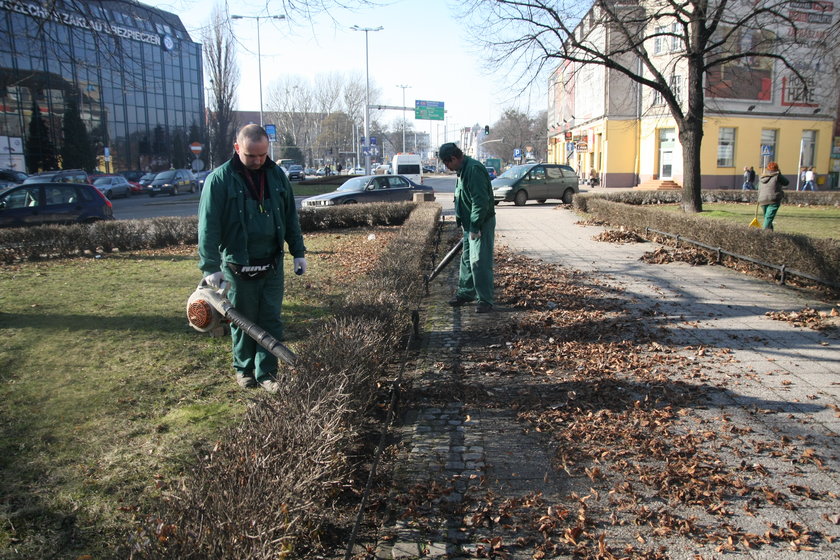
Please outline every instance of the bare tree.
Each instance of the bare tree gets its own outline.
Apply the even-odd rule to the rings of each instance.
[[[593,65],[601,66],[651,90],[675,121],[683,153],[683,207],[688,212],[702,211],[700,153],[703,134],[703,121],[707,98],[715,98],[718,103],[738,98],[737,86],[763,81],[767,67],[779,67],[785,71],[790,84],[802,95],[812,95],[819,84],[809,79],[818,67],[814,65],[824,51],[826,36],[814,35],[815,21],[821,35],[832,20],[806,14],[806,24],[800,16],[802,3],[795,0],[680,0],[642,0],[638,2],[618,2],[614,0],[596,0],[590,4],[581,4],[574,0],[473,0],[467,7],[481,23],[477,38],[495,53],[494,63],[520,67],[520,77],[526,81],[537,79],[542,69],[564,63],[570,72]],[[736,80],[722,79],[721,70],[737,68]],[[667,56],[663,57],[658,48],[666,44]]]
[[[531,147],[536,159],[543,159],[546,140],[545,121],[545,112],[540,113],[535,118],[517,109],[510,108],[505,110],[500,118],[490,129],[490,135],[482,140],[482,148],[484,152],[507,161],[511,159],[515,149],[520,149],[524,155],[526,148]]]
[[[342,75],[339,73],[322,73],[315,76],[314,90],[317,104],[317,109],[321,112],[327,115],[331,114],[338,109],[342,95]]]
[[[203,47],[206,67],[211,86],[211,97],[208,109],[209,135],[212,164],[219,165],[231,157],[235,131],[234,112],[236,95],[240,74],[236,63],[235,40],[230,28],[228,13],[216,5],[211,15],[211,23],[205,32],[203,38]]]
[[[313,87],[303,77],[296,75],[287,75],[273,82],[269,91],[268,100],[269,114],[279,126],[281,132],[288,135],[292,140],[293,145],[299,147],[304,157],[304,161],[309,164],[313,164],[313,156],[312,149],[314,140],[317,136],[321,117],[316,111],[317,102]]]

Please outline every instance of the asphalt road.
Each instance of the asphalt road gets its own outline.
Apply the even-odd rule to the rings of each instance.
[[[173,196],[165,195],[160,195],[153,198],[146,195],[135,195],[131,197],[112,200],[114,215],[116,219],[139,219],[166,216],[189,216],[196,215],[199,197],[198,193],[192,194],[188,193]],[[444,203],[451,198],[446,195],[454,192],[455,176],[441,176],[439,177],[427,177],[423,183],[434,188],[436,192],[442,194]],[[298,208],[303,197],[296,197]]]

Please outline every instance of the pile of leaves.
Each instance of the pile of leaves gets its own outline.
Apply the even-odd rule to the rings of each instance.
[[[638,243],[645,242],[646,240],[634,232],[625,230],[622,228],[618,230],[607,230],[593,237],[594,240],[598,241],[614,243]]]
[[[660,247],[655,250],[647,252],[639,259],[649,264],[666,264],[676,261],[689,263],[693,266],[697,266],[708,265],[714,261],[703,250],[690,248],[678,248],[668,249],[664,247]]]
[[[765,313],[765,316],[778,321],[785,321],[799,327],[805,327],[819,331],[836,326],[838,317],[840,317],[837,307],[833,307],[830,312],[819,311],[806,307],[799,311],[769,311]]]
[[[425,482],[400,496],[401,518],[434,540],[436,518],[459,519],[465,538],[465,556],[481,558],[550,558],[663,560],[671,557],[671,547],[679,557],[712,558],[719,554],[752,550],[824,551],[838,538],[819,527],[808,527],[792,512],[801,508],[832,508],[840,498],[831,481],[837,476],[825,449],[808,431],[796,439],[768,430],[759,418],[776,413],[770,409],[743,410],[715,404],[729,401],[726,374],[714,375],[735,360],[728,349],[669,344],[666,325],[656,322],[648,309],[630,306],[621,290],[581,273],[502,252],[497,266],[497,305],[517,311],[470,328],[470,344],[462,348],[458,363],[438,363],[434,389],[443,403],[459,398],[466,409],[514,410],[525,431],[549,436],[554,469],[564,474],[565,499],[549,500],[538,491],[512,493],[489,478],[467,489],[461,502],[450,504],[448,498],[459,484],[458,480]],[[805,485],[804,480],[824,481],[821,488]],[[826,514],[828,523],[840,521]]]

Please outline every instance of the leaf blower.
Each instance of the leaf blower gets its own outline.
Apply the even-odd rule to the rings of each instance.
[[[263,329],[242,315],[232,304],[226,295],[228,286],[224,282],[222,289],[216,289],[206,283],[206,278],[202,280],[188,299],[186,309],[189,324],[195,329],[201,332],[208,332],[215,336],[220,336],[224,331],[224,322],[235,323],[244,332],[272,354],[292,367],[296,360],[296,355],[278,340]]]
[[[440,273],[454,258],[462,249],[463,245],[463,239],[459,239],[455,246],[445,255],[441,261],[433,270],[430,274],[425,277],[425,281],[426,285]]]

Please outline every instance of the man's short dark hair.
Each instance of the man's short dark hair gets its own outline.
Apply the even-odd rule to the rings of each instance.
[[[268,135],[264,128],[256,124],[249,124],[242,127],[237,134],[236,141],[238,144],[242,144],[246,139],[252,142],[259,142],[263,140],[269,141]]]
[[[440,146],[439,151],[439,157],[443,162],[447,162],[454,157],[459,159],[463,157],[464,154],[456,144],[449,142],[451,143],[446,143]]]

